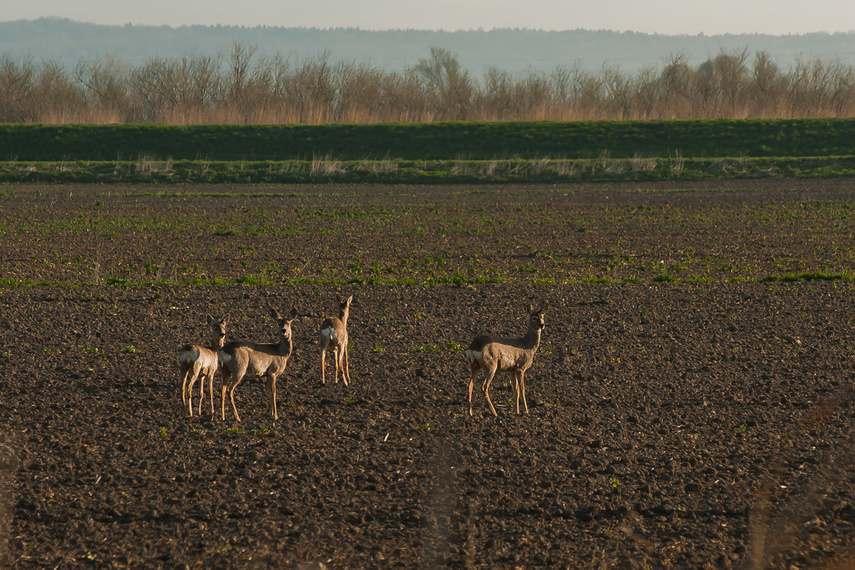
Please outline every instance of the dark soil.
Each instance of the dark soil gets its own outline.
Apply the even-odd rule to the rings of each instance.
[[[685,189],[674,186],[443,188],[191,188],[189,199],[133,187],[6,187],[0,195],[3,216],[0,312],[0,560],[13,567],[540,567],[845,567],[855,563],[855,419],[850,390],[853,379],[853,263],[855,183],[778,181]],[[277,334],[267,308],[286,310],[296,304],[295,351],[278,388],[279,421],[267,416],[263,381],[246,379],[235,393],[243,423],[215,414],[189,418],[181,404],[177,351],[185,342],[208,342],[205,314],[230,315],[229,338],[273,342]],[[512,414],[512,392],[501,377],[490,390],[500,417],[494,418],[476,389],[474,417],[467,415],[468,369],[461,351],[477,333],[524,334],[526,304],[548,302],[544,338],[526,379],[529,415]],[[349,323],[353,385],[321,384],[316,338],[320,322],[333,311],[336,293],[355,295]],[[236,279],[276,261],[274,285],[186,285],[186,273]],[[94,222],[120,215],[174,220],[148,230],[134,225],[109,231]],[[250,226],[290,227],[302,207],[317,212],[294,233],[246,230]],[[761,282],[763,276],[815,271],[834,280]],[[318,212],[347,207],[386,211],[384,222],[367,215],[326,217]],[[484,214],[479,231],[453,231],[453,221]],[[429,273],[463,277],[438,286],[422,284]],[[376,261],[396,269],[370,285]],[[207,215],[215,228],[239,228],[232,236],[192,222]],[[141,286],[147,268],[161,282]],[[478,283],[476,276],[503,275],[493,283]],[[82,219],[93,231],[72,232]],[[302,197],[265,197],[294,190]],[[263,216],[278,206],[281,218]]]

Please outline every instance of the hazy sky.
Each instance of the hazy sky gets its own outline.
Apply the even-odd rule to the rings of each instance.
[[[549,30],[600,29],[667,34],[763,33],[776,35],[855,30],[855,0],[464,0],[0,0],[0,22],[56,16],[80,21],[107,24],[136,24],[177,26],[194,24],[255,26],[262,25],[292,27],[356,27],[373,30],[392,29],[443,29],[448,31],[473,29],[524,28]]]

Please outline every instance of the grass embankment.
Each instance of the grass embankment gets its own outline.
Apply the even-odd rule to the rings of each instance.
[[[36,182],[173,183],[292,183],[325,181],[348,182],[555,182],[564,181],[704,179],[779,177],[847,177],[855,175],[855,119],[806,119],[802,120],[744,120],[463,123],[336,125],[208,125],[185,127],[154,125],[0,125],[0,180]]]

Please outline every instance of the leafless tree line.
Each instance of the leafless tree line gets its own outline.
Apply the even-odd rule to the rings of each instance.
[[[252,46],[236,43],[228,54],[217,56],[191,56],[171,59],[153,58],[136,67],[112,59],[82,61],[70,72],[54,61],[35,62],[29,58],[17,63],[7,56],[0,57],[0,122],[57,124],[74,123],[163,123],[170,124],[253,123],[263,124],[396,122],[549,120],[844,117],[855,116],[855,69],[837,60],[799,59],[785,70],[766,52],[757,52],[752,59],[746,49],[736,53],[722,52],[694,67],[683,54],[674,55],[661,64],[630,73],[606,66],[594,73],[575,67],[558,67],[552,73],[534,72],[518,77],[492,67],[480,79],[462,67],[454,54],[434,47],[429,57],[400,72],[388,72],[363,63],[331,63],[327,55],[301,61],[280,56],[264,57]]]

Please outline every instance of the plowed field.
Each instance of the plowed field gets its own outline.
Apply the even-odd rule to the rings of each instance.
[[[657,185],[422,187],[322,186],[269,187],[5,186],[0,191],[0,562],[13,567],[484,567],[850,567],[855,561],[855,412],[852,407],[855,240],[855,182],[816,180]],[[215,414],[206,395],[202,416],[189,417],[181,399],[177,352],[185,342],[209,343],[206,315],[229,315],[228,339],[276,341],[270,306],[284,313],[296,305],[293,355],[278,385],[279,421],[270,418],[262,380],[244,380],[235,394],[243,422],[220,418],[220,376],[215,381]],[[512,414],[513,394],[502,376],[490,390],[500,416],[494,417],[476,389],[473,417],[468,415],[468,369],[462,351],[479,332],[522,336],[527,304],[547,303],[544,337],[526,380],[529,414]],[[349,321],[352,386],[331,383],[321,386],[317,336],[321,321],[334,311],[336,293],[355,296]]]

